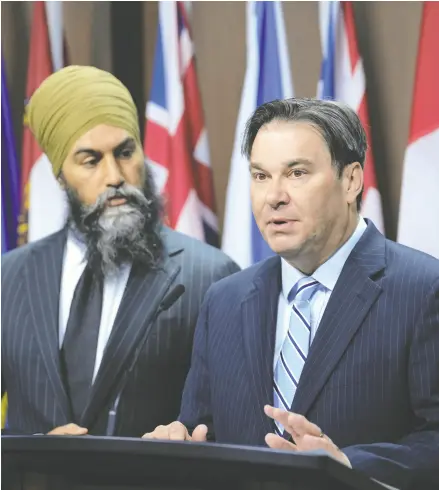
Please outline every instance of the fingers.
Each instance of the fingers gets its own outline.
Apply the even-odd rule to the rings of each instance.
[[[265,405],[267,406],[264,406],[264,410],[267,416],[277,421],[285,427],[288,425],[288,420],[289,412],[275,408],[269,405]]]
[[[142,437],[144,439],[149,439],[172,440],[186,440],[191,439],[185,426],[179,422],[176,421],[166,426],[161,425],[157,427],[153,432],[144,434]]]
[[[168,437],[168,430],[166,426],[160,425],[155,428],[153,432],[149,433],[145,433],[142,437],[142,438],[147,439],[167,439]]]
[[[72,423],[71,423],[64,426],[58,427],[49,432],[47,435],[70,435],[77,436],[84,435],[88,433],[88,429],[86,428],[81,427],[76,424]]]
[[[345,454],[333,443],[331,439],[326,436],[322,437],[317,437],[310,435],[304,435],[300,442],[300,447],[299,445],[301,451],[309,451],[321,449],[326,451],[336,459],[347,466],[352,468],[349,460]]]
[[[195,428],[191,437],[188,432],[187,428],[181,423],[176,421],[166,426],[158,426],[153,432],[144,434],[141,438],[146,439],[184,441],[205,442],[207,439],[207,435],[208,429],[206,425],[200,425]]]
[[[78,426],[72,430],[72,432],[67,433],[70,435],[74,435],[78,436],[80,435],[84,435],[88,433],[88,429],[86,428],[80,427]]]
[[[169,439],[169,426],[160,425],[155,428],[153,432],[144,434],[141,438],[150,439]]]
[[[192,434],[192,441],[197,442],[206,442],[208,429],[206,425],[198,425],[194,430]]]
[[[265,439],[268,446],[275,449],[282,449],[300,451],[310,451],[319,449],[324,450],[341,462],[349,467],[352,467],[347,457],[332,441],[328,436],[324,435],[320,428],[315,424],[309,421],[302,415],[288,412],[266,405],[264,408],[266,415],[282,424],[287,432],[293,436],[295,444],[289,442],[275,434],[267,434]]]
[[[319,438],[322,433],[321,429],[315,424],[309,421],[303,416],[299,414],[293,413],[289,413],[288,417],[287,426],[291,428],[297,434],[301,437],[308,435],[314,436]]]
[[[277,435],[277,434],[270,433],[265,436],[265,440],[268,446],[273,449],[286,450],[290,450],[297,451],[297,446],[294,444]]]
[[[299,433],[295,432],[294,427],[289,425],[289,417],[290,413],[268,405],[267,404],[264,408],[266,415],[282,424],[286,431],[293,437],[294,441],[300,437]]]
[[[266,415],[282,424],[287,432],[290,433],[297,442],[297,438],[303,437],[306,434],[312,435],[318,438],[322,432],[318,426],[309,421],[302,415],[285,411],[268,405],[267,404],[264,408]]]
[[[269,417],[278,422],[284,426],[286,431],[288,431],[294,438],[294,434],[291,433],[288,429],[288,417],[290,413],[291,412],[287,412],[284,410],[280,410],[279,408],[275,408],[270,405],[265,405],[264,410],[265,414]]]
[[[179,441],[188,440],[189,438],[190,437],[186,428],[184,425],[177,421],[172,423],[168,426],[169,428],[169,440]]]

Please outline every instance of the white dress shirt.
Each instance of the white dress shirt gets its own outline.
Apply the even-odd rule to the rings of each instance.
[[[333,290],[344,266],[346,261],[353,249],[360,239],[367,227],[367,225],[361,216],[354,232],[344,245],[312,274],[312,278],[319,282],[319,286],[311,298],[310,302],[311,310],[311,343],[314,338],[318,327]],[[298,281],[306,276],[282,259],[281,260],[282,274],[282,289],[279,296],[274,361],[273,366],[275,370],[283,343],[286,337],[288,331],[292,306],[288,301],[288,296],[291,290]]]
[[[86,266],[85,256],[86,250],[85,244],[81,242],[70,232],[68,236],[64,254],[63,262],[59,309],[59,348],[61,349],[66,331],[71,305],[76,287],[83,272]],[[110,336],[113,326],[125,289],[131,269],[131,265],[126,265],[119,268],[116,273],[105,277],[104,281],[103,300],[101,319],[98,338],[95,364],[93,378],[93,383],[99,369],[107,342]]]

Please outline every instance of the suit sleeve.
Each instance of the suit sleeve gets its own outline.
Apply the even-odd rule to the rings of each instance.
[[[207,349],[208,329],[209,303],[211,294],[209,289],[206,294],[205,299],[201,308],[195,331],[192,354],[191,365],[185,384],[182,399],[180,414],[178,420],[186,426],[190,433],[198,424],[204,424],[208,426],[208,439],[213,439],[213,424],[210,393]]]
[[[342,449],[349,459],[353,467],[382,481],[401,488],[412,488],[410,480],[413,475],[417,474],[422,475],[436,468],[435,472],[439,474],[439,314],[439,279],[433,286],[431,292],[427,297],[425,306],[415,330],[410,350],[408,373],[409,391],[414,419],[414,428],[413,432],[400,439],[397,443],[376,443],[368,445],[356,445],[348,447]]]

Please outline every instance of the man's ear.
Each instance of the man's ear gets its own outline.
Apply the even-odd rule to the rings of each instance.
[[[57,181],[61,188],[64,190],[66,189],[65,180],[63,175],[61,171],[57,179]]]
[[[363,189],[364,183],[364,175],[363,170],[359,162],[354,162],[344,167],[344,179],[347,202],[350,204],[355,203],[359,194],[360,194]]]

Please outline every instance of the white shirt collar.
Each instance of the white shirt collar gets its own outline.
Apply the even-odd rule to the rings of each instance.
[[[357,227],[354,232],[344,245],[340,248],[312,274],[312,277],[327,289],[332,291],[351,252],[360,239],[367,227],[365,220],[360,216]],[[281,259],[282,275],[282,291],[285,298],[287,298],[291,290],[300,279],[306,276],[287,262],[284,258]]]
[[[67,236],[66,250],[66,254],[70,263],[79,265],[83,263],[86,259],[86,252],[87,250],[86,245],[78,236],[73,230],[69,229]]]

